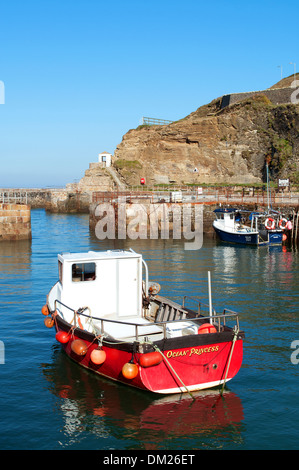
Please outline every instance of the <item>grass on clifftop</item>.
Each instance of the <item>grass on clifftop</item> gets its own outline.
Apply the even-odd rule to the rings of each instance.
[[[126,169],[140,169],[142,168],[142,164],[137,160],[130,160],[120,159],[115,161],[114,165],[117,169],[121,170]]]

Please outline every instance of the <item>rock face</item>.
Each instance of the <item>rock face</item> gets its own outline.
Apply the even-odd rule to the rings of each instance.
[[[84,176],[82,177],[77,185],[77,190],[82,192],[103,191],[110,191],[114,189],[115,185],[111,176],[107,171],[107,170],[102,163],[89,163],[89,169],[86,170]]]
[[[161,126],[142,126],[125,134],[115,153],[116,160],[115,166],[128,185],[140,184],[140,178],[145,177],[147,185],[174,182],[179,184],[188,183],[198,184],[207,183],[259,183],[265,180],[265,163],[268,158],[271,178],[288,177],[294,182],[299,181],[299,104],[274,104],[260,91],[255,95],[221,109],[222,98],[216,99],[209,104],[201,107],[180,121]]]

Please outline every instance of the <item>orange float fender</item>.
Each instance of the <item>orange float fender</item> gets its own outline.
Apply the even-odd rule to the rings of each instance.
[[[123,376],[127,379],[133,379],[137,376],[139,371],[138,367],[135,363],[129,362],[127,364],[126,362],[122,368],[122,372]]]
[[[83,340],[79,339],[75,339],[71,344],[71,350],[77,355],[82,356],[86,355],[88,348],[86,344]]]
[[[139,364],[144,368],[149,367],[160,364],[162,362],[163,358],[163,357],[160,352],[156,351],[153,352],[145,353],[140,356],[139,360]]]
[[[57,341],[63,344],[65,344],[70,340],[71,336],[69,333],[61,330],[56,333],[55,337]]]
[[[214,325],[213,325],[210,323],[203,323],[198,329],[198,334],[216,333],[217,331],[217,330]]]
[[[51,317],[47,316],[44,320],[44,323],[47,328],[52,328],[54,324],[54,319]]]
[[[97,348],[93,350],[90,355],[90,359],[94,364],[99,365],[103,363],[106,359],[106,352],[100,348]]]
[[[47,305],[44,305],[41,310],[42,314],[46,316],[49,315],[49,310]]]

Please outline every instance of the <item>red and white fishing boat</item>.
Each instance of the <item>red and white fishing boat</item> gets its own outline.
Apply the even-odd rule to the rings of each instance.
[[[131,386],[161,394],[188,392],[224,385],[236,375],[242,364],[244,332],[240,331],[238,314],[228,309],[219,314],[212,308],[210,284],[209,280],[209,304],[206,305],[193,298],[185,296],[182,305],[159,295],[160,286],[156,283],[149,282],[147,265],[140,254],[131,250],[78,253],[66,253],[58,255],[59,279],[49,292],[46,305],[42,309],[47,327],[55,327],[57,340],[62,344],[68,356],[82,366],[100,375]],[[194,310],[186,305],[190,303],[196,303]]]

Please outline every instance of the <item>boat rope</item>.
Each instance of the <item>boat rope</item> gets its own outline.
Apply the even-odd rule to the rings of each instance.
[[[235,327],[234,330],[234,335],[232,341],[232,345],[228,362],[228,365],[226,369],[225,376],[222,388],[220,394],[223,395],[223,393],[225,386],[229,369],[232,356],[234,348],[235,343],[238,336],[239,331],[238,327]]]
[[[57,318],[58,314],[56,310],[51,314],[53,315],[51,315],[55,325],[56,329],[58,328],[57,322]]]
[[[172,366],[169,362],[168,360],[161,350],[154,344],[152,342],[148,341],[153,347],[154,349],[160,353],[163,357],[165,361],[178,379],[186,390],[193,400],[195,400],[194,396],[192,394],[188,388],[184,383]]]

